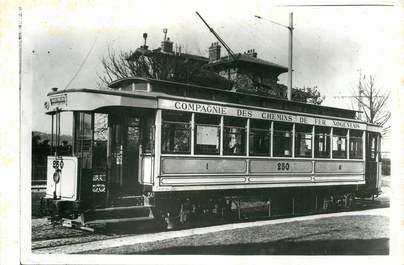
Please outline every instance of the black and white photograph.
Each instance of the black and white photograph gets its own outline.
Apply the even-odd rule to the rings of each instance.
[[[358,264],[402,264],[404,231],[403,210],[403,110],[403,24],[402,1],[158,1],[61,1],[23,1],[3,10],[4,18],[16,22],[12,42],[0,44],[1,50],[14,54],[18,80],[15,90],[17,102],[3,104],[4,122],[12,119],[5,114],[16,110],[15,130],[2,133],[1,147],[10,144],[8,137],[15,138],[19,144],[15,150],[7,149],[1,162],[8,167],[18,161],[14,177],[18,187],[5,192],[6,203],[0,214],[15,219],[2,225],[2,232],[13,233],[8,227],[17,226],[14,230],[19,264],[267,264],[353,263]],[[3,255],[1,264],[12,264],[15,259]],[[8,211],[12,200],[18,212],[13,216]]]

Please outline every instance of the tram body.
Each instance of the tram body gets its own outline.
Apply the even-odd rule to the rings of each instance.
[[[342,197],[374,196],[380,193],[380,168],[379,155],[381,135],[381,128],[355,119],[354,111],[265,98],[228,91],[185,84],[141,78],[127,78],[112,83],[109,90],[72,89],[48,93],[46,105],[48,114],[52,115],[53,155],[48,157],[46,202],[54,219],[74,220],[84,225],[95,225],[101,223],[150,219],[167,216],[180,216],[183,220],[189,213],[209,208],[211,212],[231,210],[234,198],[257,196],[267,203],[272,201],[272,215],[286,211],[297,211],[299,203],[305,202],[315,208],[322,208],[331,198]],[[70,116],[73,142],[70,150],[61,152],[60,127],[66,124],[63,116]]]

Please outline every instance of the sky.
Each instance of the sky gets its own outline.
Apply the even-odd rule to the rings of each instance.
[[[22,40],[23,86],[31,91],[33,120],[31,130],[49,131],[50,124],[43,105],[46,95],[52,87],[65,88],[97,88],[98,74],[102,74],[101,59],[107,55],[108,48],[118,51],[134,50],[143,44],[142,33],[148,32],[147,43],[151,49],[158,48],[163,37],[163,28],[168,28],[168,36],[176,44],[181,46],[184,52],[207,56],[210,43],[217,41],[194,12],[198,11],[216,32],[224,39],[234,52],[242,52],[252,49],[256,50],[259,58],[286,66],[288,62],[288,29],[269,22],[271,20],[285,25],[289,24],[289,13],[293,12],[294,19],[293,80],[293,87],[309,87],[316,86],[326,98],[323,105],[345,108],[352,108],[351,99],[340,96],[351,96],[357,84],[359,73],[375,76],[377,86],[384,90],[398,90],[400,82],[398,72],[400,44],[399,7],[393,6],[280,6],[280,4],[296,4],[296,1],[153,1],[135,1],[51,1],[40,4],[23,5]],[[353,1],[299,1],[298,4],[347,4]],[[287,72],[279,77],[280,83],[287,84]],[[265,20],[256,19],[254,15],[261,15]],[[396,3],[383,0],[383,4]],[[365,3],[378,3],[375,1],[368,1]],[[222,48],[222,55],[226,53]]]

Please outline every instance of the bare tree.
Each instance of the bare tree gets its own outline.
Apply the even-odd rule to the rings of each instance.
[[[156,74],[155,65],[154,61],[150,57],[138,55],[134,60],[127,60],[132,53],[132,51],[126,53],[122,51],[118,53],[114,51],[111,47],[109,47],[107,56],[102,58],[101,63],[103,67],[103,74],[98,74],[99,80],[98,87],[105,87],[111,82],[118,79],[134,76],[142,77],[157,78]]]
[[[293,88],[292,91],[292,100],[295,101],[302,102],[310,104],[319,105],[321,105],[325,98],[325,96],[322,96],[319,91],[316,85],[313,87]]]
[[[163,53],[158,50],[150,50],[142,47],[133,52],[116,52],[109,47],[107,57],[102,58],[101,63],[103,67],[103,73],[98,75],[99,80],[98,85],[100,88],[108,86],[109,83],[115,80],[128,77],[142,77],[186,83],[208,86],[227,88],[231,85],[229,81],[221,77],[217,74],[204,68],[207,61],[196,58],[196,56],[178,52],[172,53]]]
[[[360,109],[364,114],[365,118],[367,122],[380,125],[385,126],[391,116],[391,111],[387,108],[386,104],[390,96],[390,92],[382,90],[376,86],[375,81],[375,77],[372,75],[367,76],[360,73],[359,78],[358,86],[357,88],[359,92],[358,94],[354,93],[354,102],[357,103]],[[389,126],[384,128],[384,132],[388,131],[390,127]]]

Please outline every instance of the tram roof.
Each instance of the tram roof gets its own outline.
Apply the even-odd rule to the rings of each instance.
[[[317,105],[271,97],[250,94],[225,90],[186,83],[182,83],[170,81],[136,77],[131,77],[129,78],[124,78],[114,81],[109,84],[109,88],[116,89],[126,87],[132,84],[149,83],[152,87],[151,91],[163,93],[170,95],[196,99],[201,99],[217,101],[236,104],[249,105],[257,107],[266,107],[276,109],[322,115],[354,119],[357,111],[327,106]]]

